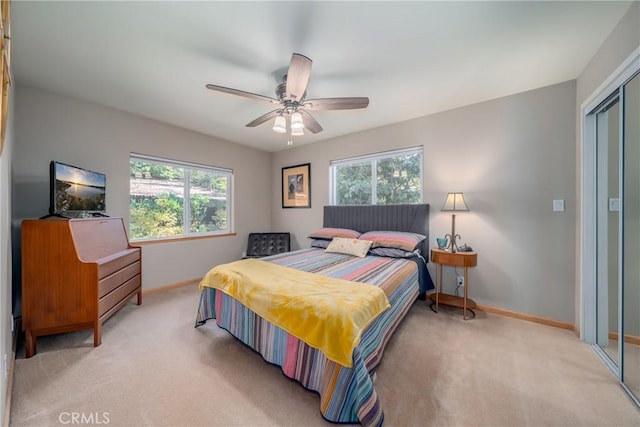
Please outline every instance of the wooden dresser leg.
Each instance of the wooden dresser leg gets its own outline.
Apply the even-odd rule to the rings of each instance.
[[[141,287],[137,294],[137,305],[141,305],[142,303],[142,292]]]
[[[25,344],[26,350],[26,358],[30,358],[34,356],[36,353],[36,339],[33,334],[31,330],[26,330]]]
[[[100,346],[101,344],[101,321],[100,323],[99,321],[95,323],[94,328],[94,347]]]

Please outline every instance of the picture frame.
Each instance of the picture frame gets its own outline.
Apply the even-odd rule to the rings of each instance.
[[[282,193],[282,208],[311,208],[311,194],[310,163],[296,165],[282,168],[282,183],[281,187]]]

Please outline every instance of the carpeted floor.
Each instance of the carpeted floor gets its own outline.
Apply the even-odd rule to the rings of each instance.
[[[95,425],[130,426],[328,426],[319,413],[319,397],[283,375],[278,367],[266,363],[260,356],[220,329],[211,321],[199,328],[193,328],[198,301],[198,292],[194,285],[144,297],[142,307],[130,303],[104,325],[101,347],[92,348],[92,330],[38,338],[38,354],[30,359],[24,359],[24,348],[19,344],[14,377],[10,426]],[[569,331],[479,312],[477,318],[463,322],[460,311],[445,308],[434,314],[425,302],[417,301],[390,342],[377,372],[376,388],[385,412],[385,426],[640,426],[640,412],[589,346],[581,342]]]

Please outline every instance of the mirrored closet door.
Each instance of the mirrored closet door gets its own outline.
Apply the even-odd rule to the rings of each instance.
[[[595,344],[596,350],[618,378],[623,386],[632,396],[636,403],[640,405],[640,166],[640,74],[636,73],[617,88],[591,113],[595,118],[596,166],[596,288],[595,299],[596,321]]]
[[[623,204],[622,228],[623,244],[622,253],[623,257],[622,280],[622,325],[623,329],[621,375],[622,382],[636,398],[640,401],[640,74],[637,74],[623,86],[622,95],[623,117],[622,123],[623,135]]]

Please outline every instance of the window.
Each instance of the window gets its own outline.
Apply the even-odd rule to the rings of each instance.
[[[418,147],[332,161],[330,165],[331,187],[330,199],[332,204],[337,205],[420,203],[422,199],[422,147]]]
[[[232,229],[231,218],[232,170],[162,159],[135,154],[130,155],[130,225],[129,236],[133,240],[153,239],[171,237],[229,233]]]

